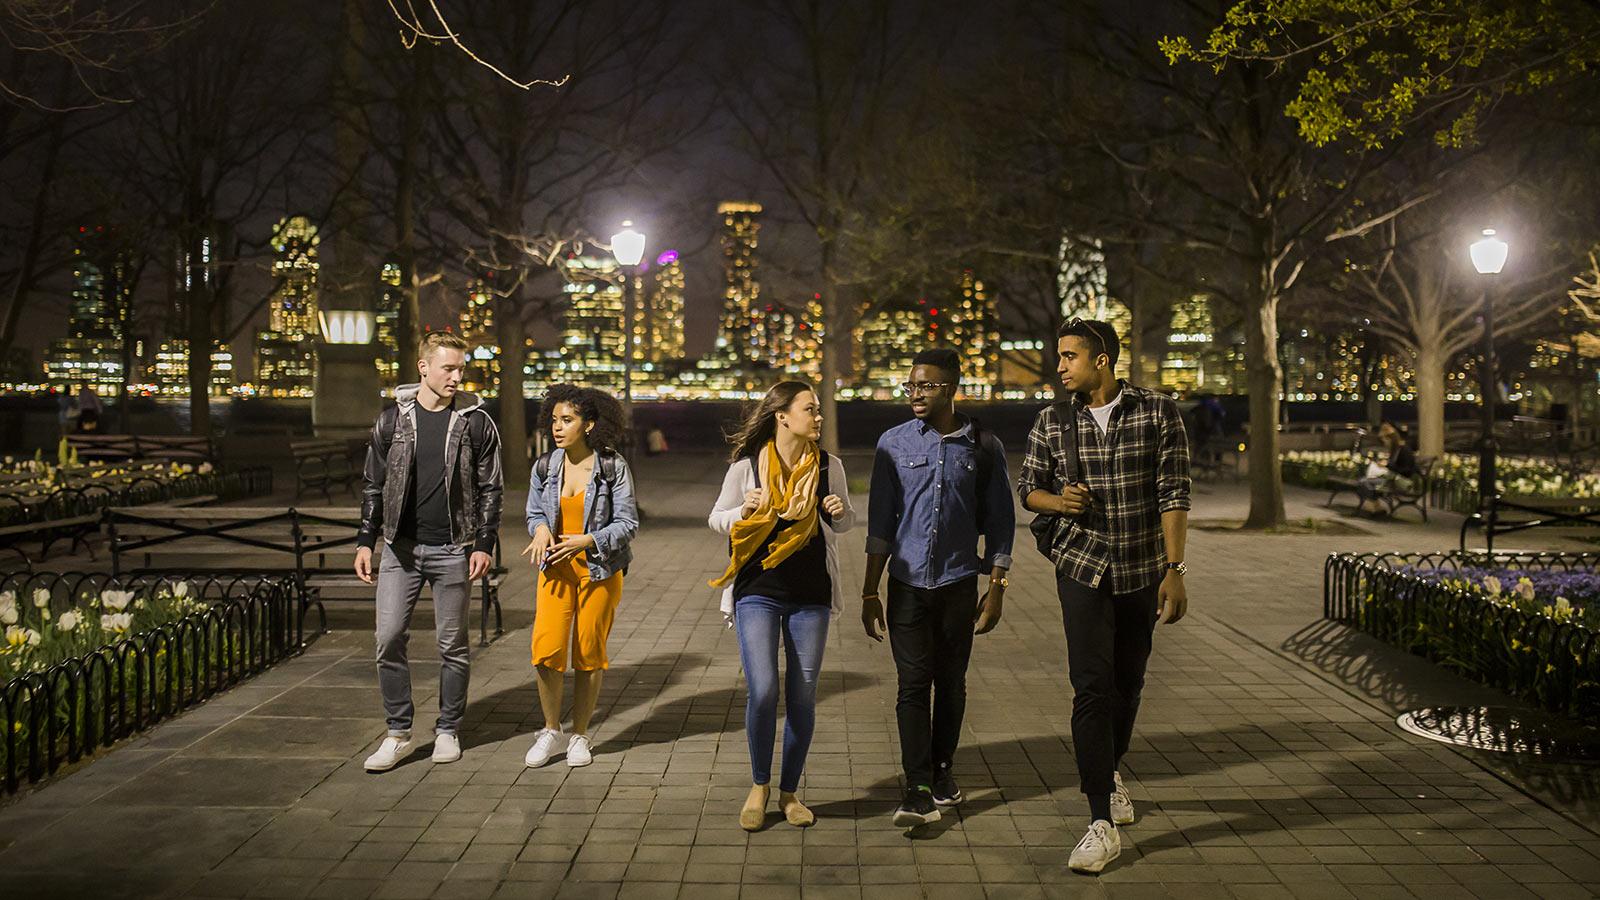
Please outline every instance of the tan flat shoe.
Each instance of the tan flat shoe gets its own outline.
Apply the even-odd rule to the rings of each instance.
[[[796,827],[808,827],[814,825],[816,820],[815,814],[792,794],[780,794],[780,806],[788,823]]]
[[[768,786],[764,785],[754,785],[739,816],[740,827],[749,832],[759,831],[764,825],[766,817],[766,809],[770,794]]]

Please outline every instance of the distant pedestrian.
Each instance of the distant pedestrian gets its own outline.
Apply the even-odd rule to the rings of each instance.
[[[646,442],[646,451],[648,456],[656,456],[668,452],[669,448],[667,440],[660,426],[653,426],[647,431]]]
[[[815,816],[796,796],[814,731],[816,692],[830,618],[842,607],[834,534],[850,530],[856,519],[842,462],[817,446],[823,422],[817,395],[805,382],[787,381],[774,385],[733,438],[732,461],[708,523],[715,532],[729,535],[730,560],[723,574],[710,583],[723,589],[721,608],[737,629],[741,660],[748,687],[745,721],[753,785],[740,814],[740,826],[749,832],[763,828],[768,804],[778,697],[778,647],[781,634],[787,669],[783,691],[786,707],[778,806],[789,824],[804,827],[815,823]]]
[[[1069,856],[1070,869],[1098,873],[1121,853],[1117,826],[1134,822],[1135,811],[1118,769],[1130,745],[1156,624],[1180,621],[1187,609],[1184,556],[1190,495],[1189,448],[1181,415],[1173,399],[1135,386],[1113,375],[1120,347],[1115,329],[1107,322],[1073,318],[1058,331],[1058,371],[1070,399],[1042,408],[1031,429],[1017,488],[1025,506],[1044,520],[1035,524],[1036,536],[1055,567],[1074,696],[1071,729],[1081,786],[1090,806],[1090,827]]]
[[[590,726],[605,670],[609,667],[607,644],[639,525],[632,475],[618,448],[625,428],[621,403],[601,390],[566,384],[551,385],[544,404],[555,448],[540,457],[533,468],[526,510],[531,541],[523,552],[537,569],[536,607],[531,649],[544,725],[525,757],[527,767],[544,767],[554,756],[564,754],[569,767],[587,766],[594,760]],[[564,674],[569,658],[569,647],[575,682],[571,733],[562,730]]]
[[[396,387],[396,404],[381,411],[373,428],[366,459],[361,520],[353,569],[361,580],[376,585],[376,647],[378,679],[387,718],[387,736],[365,763],[367,771],[384,771],[395,767],[410,746],[414,711],[407,649],[410,619],[424,583],[431,585],[438,651],[441,659],[439,709],[432,755],[434,763],[452,763],[461,757],[459,731],[466,707],[470,668],[467,608],[472,582],[488,574],[498,540],[503,490],[499,432],[479,397],[458,389],[471,347],[463,338],[447,332],[430,332],[419,346],[419,382]],[[374,549],[382,539],[381,556],[375,567]]]

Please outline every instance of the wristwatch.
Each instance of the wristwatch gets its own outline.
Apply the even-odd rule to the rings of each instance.
[[[1007,575],[1000,575],[998,576],[991,576],[990,583],[999,585],[1003,589],[1009,588],[1009,579]]]
[[[1185,563],[1181,562],[1167,562],[1166,569],[1174,572],[1180,576],[1186,575],[1187,567]]]

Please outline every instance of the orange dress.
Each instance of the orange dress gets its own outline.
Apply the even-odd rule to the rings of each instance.
[[[585,553],[580,552],[570,559],[547,566],[538,576],[535,620],[531,643],[533,665],[561,671],[566,670],[570,645],[573,668],[584,671],[608,669],[606,645],[622,590],[623,574],[618,572],[599,582],[591,581]],[[561,497],[557,535],[583,533],[584,493],[571,497]]]

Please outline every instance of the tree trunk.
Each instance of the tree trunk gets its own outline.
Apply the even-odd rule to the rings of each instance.
[[[524,393],[524,368],[526,360],[525,329],[522,317],[521,302],[526,286],[519,286],[508,295],[496,299],[496,336],[500,346],[499,403],[499,425],[502,447],[502,465],[505,483],[514,489],[519,489],[528,484],[530,477],[528,432]]]
[[[415,222],[415,197],[423,115],[423,59],[426,53],[426,47],[420,43],[411,53],[412,75],[405,89],[402,131],[401,161],[396,176],[395,210],[397,237],[397,262],[401,271],[401,294],[397,325],[398,357],[400,361],[398,381],[405,384],[414,378],[416,352],[421,340],[419,281],[417,269],[417,242]]]
[[[191,435],[209,437],[211,429],[209,401],[209,382],[211,371],[210,347],[213,340],[213,287],[203,273],[197,278],[193,279],[186,300],[188,316],[188,376],[190,395]],[[192,267],[195,260],[201,259],[198,240],[190,240],[187,245],[191,252],[189,262]]]
[[[1445,378],[1446,358],[1442,347],[1435,341],[1424,340],[1420,344],[1416,362],[1416,400],[1418,431],[1418,456],[1437,457],[1443,454],[1445,445]]]
[[[1278,423],[1280,407],[1281,371],[1278,359],[1277,296],[1266,283],[1257,288],[1259,294],[1246,312],[1245,320],[1250,429],[1248,454],[1250,493],[1250,507],[1244,528],[1259,529],[1283,526],[1286,522],[1280,460]]]
[[[821,304],[825,323],[820,370],[820,383],[815,386],[823,419],[821,445],[825,451],[837,455],[840,449],[840,425],[836,393],[837,385],[846,368],[844,364],[849,358],[851,337],[850,318],[843,306],[845,300],[835,277],[834,262],[836,252],[832,239],[823,237],[820,255],[823,279]]]
[[[64,139],[63,131],[64,115],[56,114],[51,123],[43,169],[39,176],[30,218],[28,237],[23,249],[22,259],[13,284],[3,324],[0,328],[0,355],[9,349],[15,340],[24,301],[33,288],[46,230],[50,196]]]

